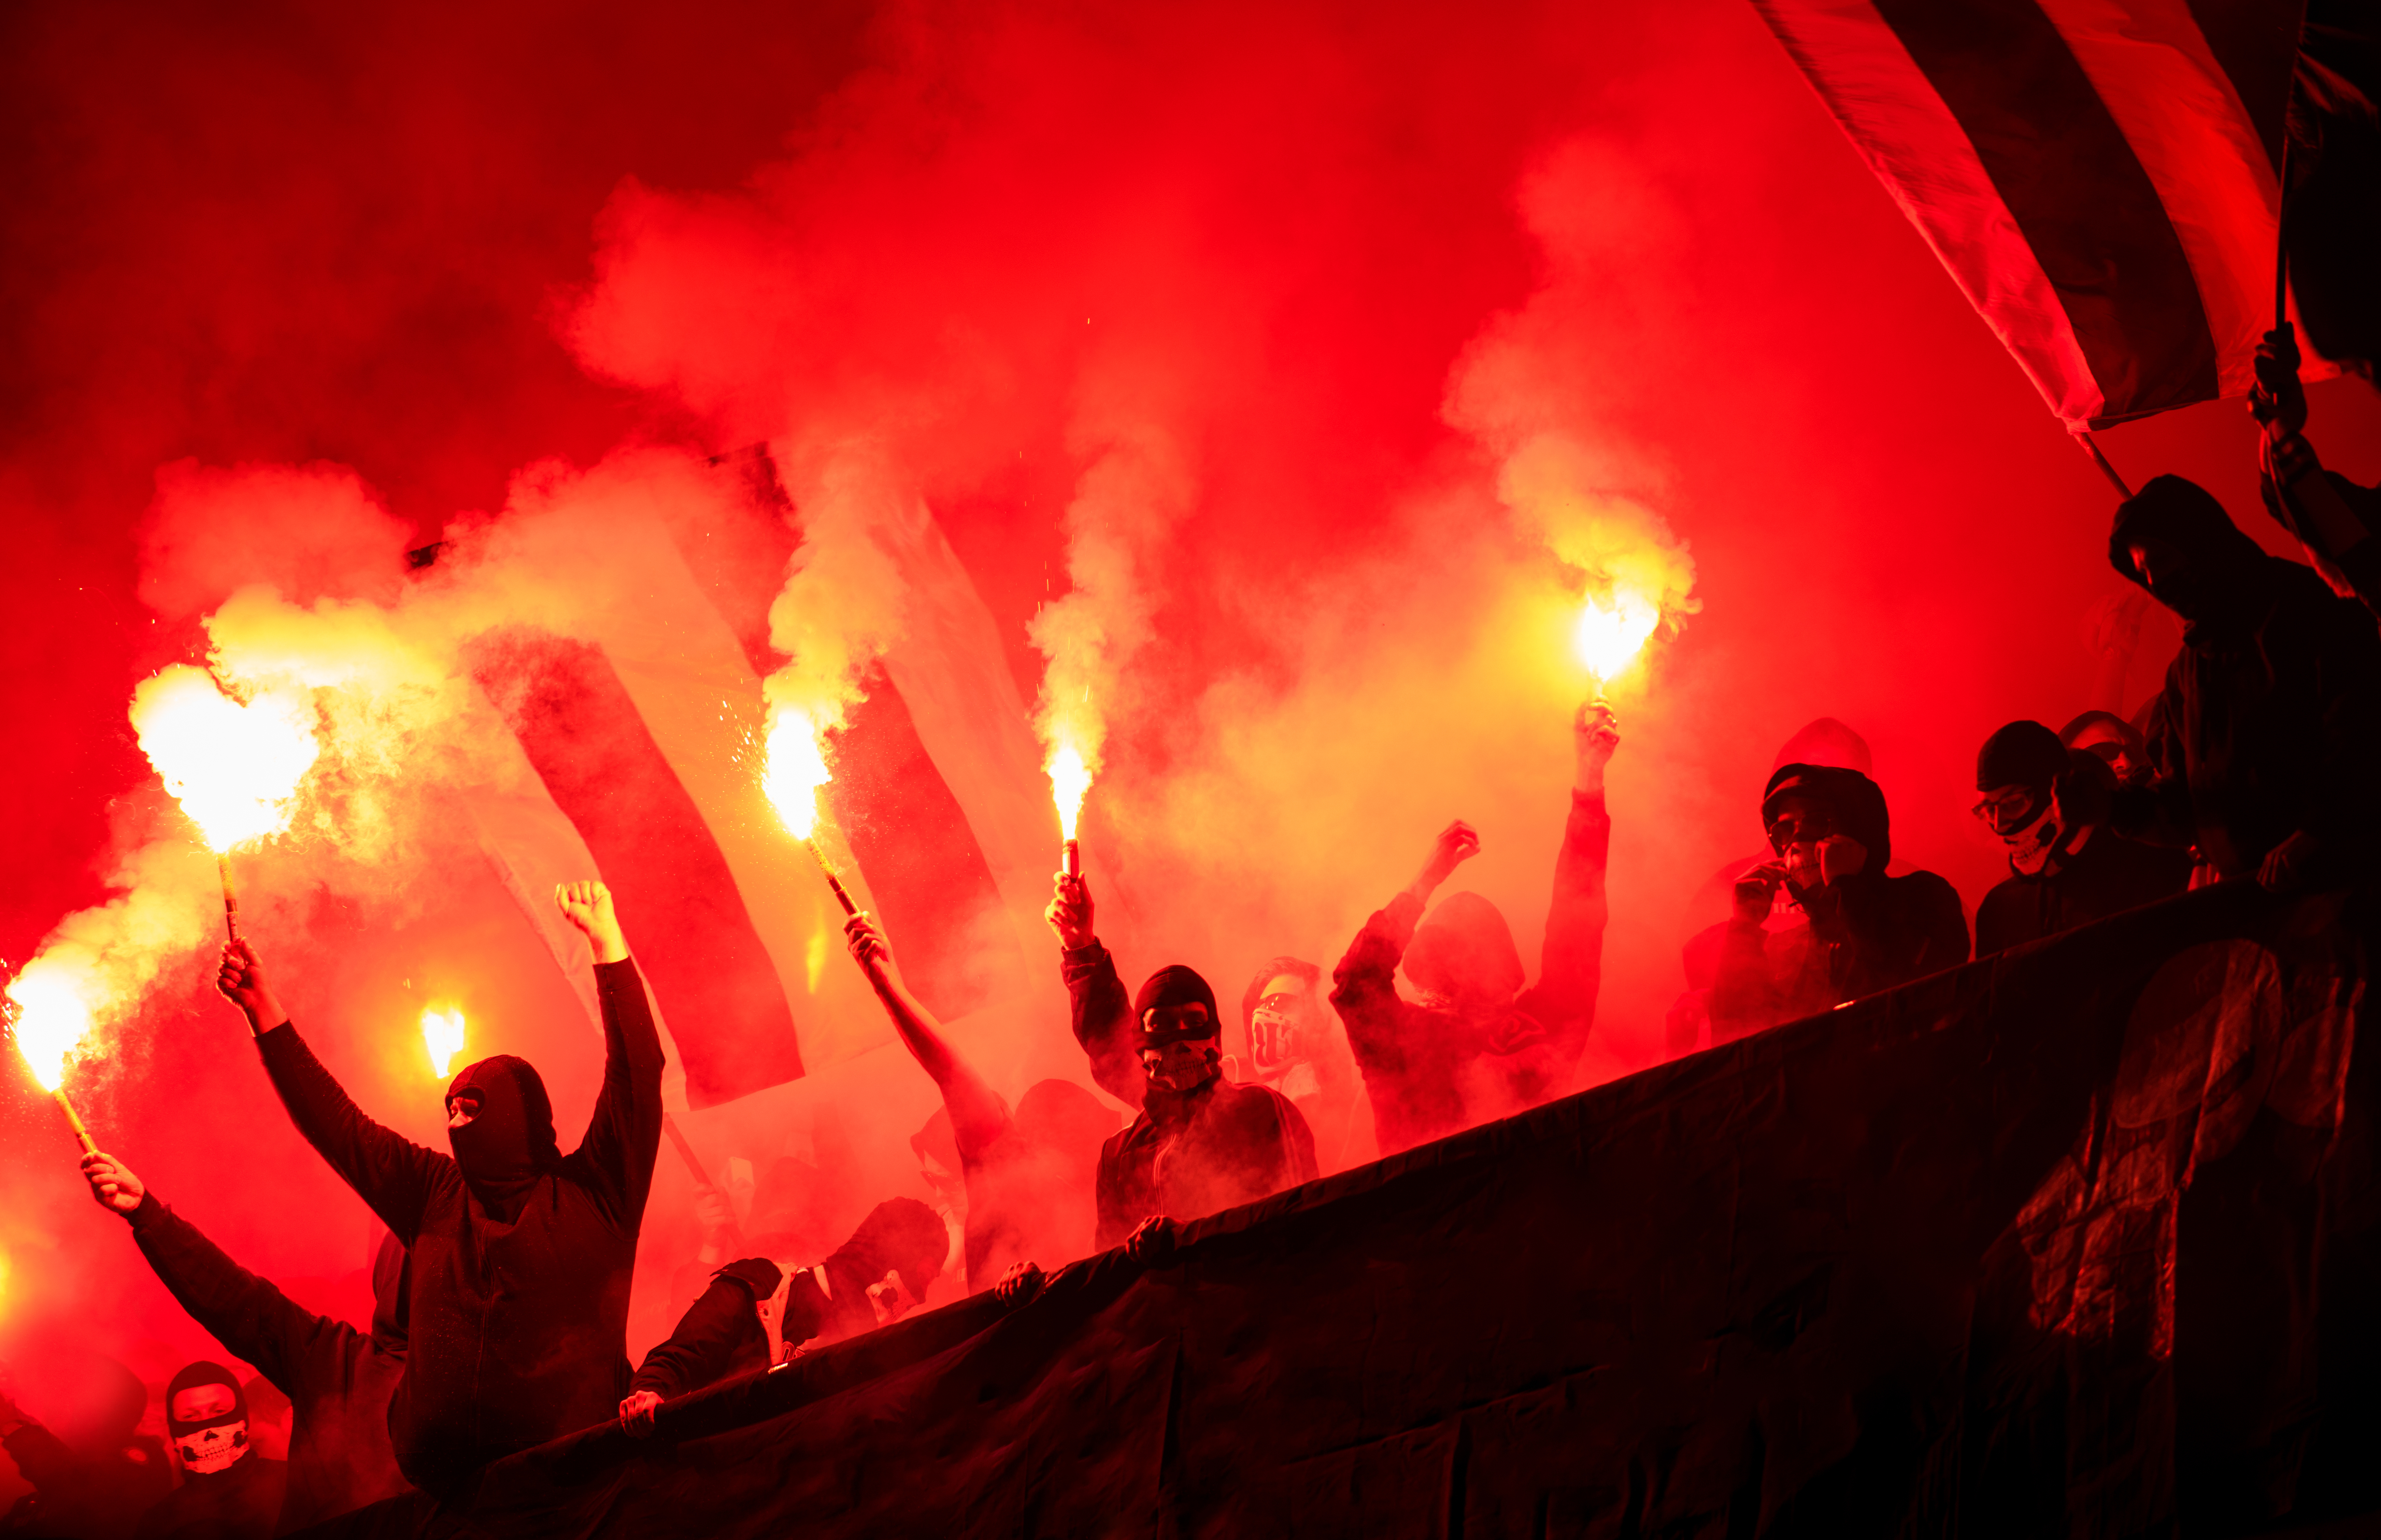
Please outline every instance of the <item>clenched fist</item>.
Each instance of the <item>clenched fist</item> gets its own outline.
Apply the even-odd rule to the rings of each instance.
[[[617,920],[608,887],[601,881],[586,880],[557,885],[556,891],[556,905],[570,923],[589,937],[597,963],[611,963],[626,959],[629,951]]]

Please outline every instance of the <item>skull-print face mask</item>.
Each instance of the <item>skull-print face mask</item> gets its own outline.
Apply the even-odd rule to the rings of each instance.
[[[184,1470],[194,1475],[217,1474],[228,1469],[250,1453],[247,1404],[238,1378],[221,1364],[202,1361],[187,1365],[169,1382],[165,1398],[167,1429]]]

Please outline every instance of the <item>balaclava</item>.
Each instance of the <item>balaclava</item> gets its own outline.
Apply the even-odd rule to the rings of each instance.
[[[559,1160],[550,1103],[540,1075],[525,1059],[501,1054],[469,1066],[455,1077],[446,1093],[449,1100],[468,1091],[479,1094],[481,1111],[465,1127],[449,1129],[450,1146],[469,1187],[490,1207],[506,1208]]]
[[[402,1355],[408,1349],[409,1251],[391,1233],[385,1232],[373,1257],[372,1275],[374,1302],[370,1335],[374,1347],[385,1354]]]
[[[1829,810],[1838,832],[1860,842],[1868,853],[1862,873],[1882,875],[1891,859],[1889,816],[1882,790],[1865,775],[1850,769],[1796,763],[1778,767],[1764,788],[1761,813],[1764,828],[1773,822],[1777,806],[1786,797],[1799,795]]]
[[[1417,929],[1402,960],[1407,975],[1419,989],[1459,1008],[1494,1008],[1508,1005],[1524,983],[1524,967],[1506,920],[1493,903],[1475,893],[1459,892],[1443,900]]]
[[[175,1375],[165,1390],[167,1429],[184,1469],[194,1476],[214,1475],[226,1472],[251,1453],[247,1400],[236,1375],[221,1364],[206,1360],[188,1364]],[[226,1387],[232,1394],[233,1407],[215,1417],[189,1423],[174,1415],[175,1399],[185,1390],[217,1385]]]
[[[2235,526],[2220,503],[2211,494],[2182,477],[2167,474],[2154,478],[2117,509],[2109,542],[2110,563],[2119,574],[2151,593],[2152,596],[2192,626],[2219,619],[2228,611],[2244,605],[2256,591],[2251,584],[2266,567],[2264,550]],[[2186,558],[2181,570],[2154,589],[2133,564],[2130,546],[2155,540],[2170,544]]]
[[[1215,1037],[1220,1030],[1220,1020],[1214,992],[1203,976],[1185,965],[1170,965],[1151,975],[1137,993],[1133,1007],[1140,1047],[1156,1047],[1174,1042]],[[1160,1008],[1187,1006],[1194,1003],[1205,1006],[1208,1024],[1203,1031],[1178,1026],[1154,1031],[1146,1021],[1150,1012]]]
[[[2070,771],[2070,752],[2046,725],[2021,719],[1996,729],[1979,750],[1975,789],[1984,794],[2018,787],[2027,791],[2026,801],[1993,820],[1993,832],[2006,844],[2012,868],[2026,875],[2038,874],[2051,865],[2077,832],[2078,823],[2070,810],[2054,807],[2054,788],[2060,787]]]
[[[1270,959],[1253,974],[1242,996],[1242,1010],[1253,1067],[1260,1077],[1275,1077],[1290,1064],[1305,1057],[1306,1048],[1300,1039],[1309,1024],[1301,1013],[1288,1016],[1268,1008],[1259,1020],[1266,985],[1278,977],[1297,978],[1310,993],[1322,973],[1316,964],[1283,955]]]

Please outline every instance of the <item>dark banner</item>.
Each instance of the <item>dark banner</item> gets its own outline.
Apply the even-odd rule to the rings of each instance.
[[[1172,1253],[1137,1264],[1114,1252],[1069,1268],[1013,1312],[983,1296],[665,1406],[653,1439],[597,1428],[495,1466],[468,1513],[358,1516],[346,1533],[429,1530],[486,1535],[1298,1534],[1301,1536],[1902,1534],[2127,1535],[2254,1529],[2287,1512],[2367,1504],[2375,1194],[2366,1064],[2350,1068],[2362,964],[2337,898],[2277,905],[2254,889],[2214,888],[1646,1072],[1185,1228]]]

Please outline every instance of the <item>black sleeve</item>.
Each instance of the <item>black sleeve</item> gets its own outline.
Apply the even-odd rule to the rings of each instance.
[[[751,1258],[733,1263],[714,1275],[712,1283],[683,1315],[668,1338],[650,1351],[632,1379],[632,1389],[675,1398],[725,1378],[740,1349],[749,1349],[754,1339],[766,1340],[754,1306],[774,1292],[782,1277],[779,1269],[766,1259]]]
[[[595,966],[606,1042],[604,1082],[587,1132],[571,1161],[619,1225],[632,1232],[641,1225],[662,1134],[662,1076],[664,1056],[645,990],[632,958]]]
[[[1146,1082],[1132,1039],[1130,1004],[1111,954],[1096,940],[1082,948],[1062,952],[1062,973],[1069,994],[1071,1024],[1076,1038],[1089,1057],[1093,1078],[1101,1087],[1130,1107],[1142,1104]]]
[[[2143,843],[2187,849],[2196,841],[2197,831],[2181,741],[2175,719],[2180,692],[2170,667],[2167,683],[2155,703],[2144,735],[2153,777],[2149,785],[2140,788],[2120,788],[2111,795],[2109,825],[2116,833]]]
[[[343,1363],[348,1343],[360,1335],[347,1324],[303,1310],[271,1283],[241,1268],[192,1225],[152,1194],[128,1217],[136,1242],[158,1276],[183,1308],[232,1355],[250,1363],[293,1401],[302,1402],[319,1377],[318,1364]]]
[[[407,1246],[413,1242],[430,1199],[445,1181],[460,1179],[451,1157],[413,1143],[364,1116],[287,1021],[256,1039],[267,1073],[299,1132]]]
[[[1541,978],[1520,1003],[1523,1009],[1547,1028],[1564,1069],[1574,1068],[1584,1049],[1595,1012],[1600,987],[1602,944],[1609,918],[1606,883],[1612,825],[1604,794],[1575,792],[1557,867],[1543,946]]]

